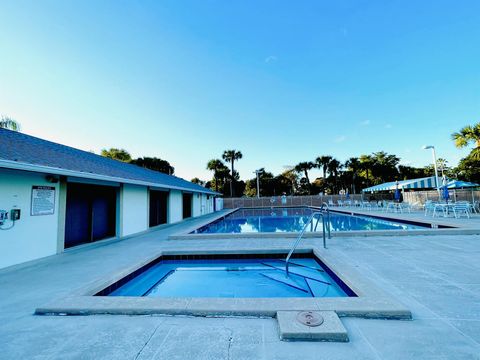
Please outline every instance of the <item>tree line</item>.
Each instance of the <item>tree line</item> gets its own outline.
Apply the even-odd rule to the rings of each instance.
[[[352,157],[342,162],[330,155],[321,155],[310,161],[303,161],[279,174],[275,175],[264,168],[259,170],[260,196],[267,196],[280,195],[284,193],[291,195],[314,195],[319,193],[336,194],[343,190],[352,193],[358,193],[361,189],[384,182],[434,176],[434,164],[423,167],[414,167],[400,164],[400,157],[380,151],[370,154],[364,154],[357,157]],[[257,181],[256,177],[243,181],[235,167],[236,162],[243,158],[242,152],[233,149],[224,151],[220,157],[209,160],[205,168],[212,172],[212,178],[208,181],[203,181],[196,177],[190,181],[214,190],[226,197],[245,196],[257,196]],[[480,122],[470,126],[466,126],[450,136],[458,148],[463,148],[473,144],[471,152],[454,167],[450,167],[445,159],[437,159],[437,167],[441,176],[480,183]],[[116,148],[101,150],[101,155],[107,157],[171,175],[174,175],[174,168],[168,161],[155,157],[141,157],[133,159],[126,149]],[[12,118],[1,116],[0,121],[0,127],[19,132],[20,124]],[[312,169],[319,169],[322,175],[312,181],[310,175]]]
[[[401,165],[399,156],[380,151],[370,154],[364,154],[357,157],[352,157],[342,162],[330,155],[317,156],[313,161],[303,161],[277,175],[263,168],[259,170],[260,196],[272,196],[284,194],[295,195],[337,194],[341,191],[347,191],[351,193],[358,193],[362,189],[385,182],[434,176],[434,164],[423,167],[417,167]],[[226,150],[221,159],[212,159],[207,164],[207,169],[213,172],[213,178],[209,181],[199,183],[221,193],[225,196],[247,196],[251,197],[257,195],[257,181],[256,177],[245,181],[239,180],[239,174],[234,169],[234,162],[242,158],[242,152],[234,150]],[[441,158],[437,159],[437,168],[440,176],[478,183],[480,183],[480,122],[471,126],[466,126],[450,136],[458,148],[463,148],[473,144],[474,146],[470,153],[460,161],[456,167],[450,167],[447,160]],[[323,175],[311,181],[310,175],[311,169],[319,169]],[[193,181],[200,181],[196,177]]]
[[[355,193],[366,187],[397,179],[403,179],[432,176],[433,172],[433,166],[422,168],[400,165],[400,157],[381,151],[372,154],[349,158],[344,163],[329,155],[322,155],[317,157],[312,161],[303,161],[277,175],[264,168],[259,170],[260,196],[271,196],[284,194],[293,195],[314,195],[319,193],[336,194],[343,190]],[[235,170],[233,178],[231,171],[221,159],[211,159],[207,165],[207,169],[213,171],[213,178],[204,185],[221,193],[225,196],[257,196],[257,181],[256,177],[243,181],[239,180],[239,174]],[[323,175],[311,181],[310,176],[312,169],[319,169]],[[445,160],[439,159],[444,172],[450,172]],[[228,189],[233,186],[233,193]]]
[[[139,166],[148,169],[155,171],[161,172],[169,175],[173,175],[175,170],[173,166],[171,166],[169,162],[160,158],[154,157],[141,157],[133,159],[127,150],[123,149],[115,148],[108,149],[101,149],[101,155],[105,157],[124,162]]]

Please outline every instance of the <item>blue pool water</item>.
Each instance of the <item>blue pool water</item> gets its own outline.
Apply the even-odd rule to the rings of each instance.
[[[300,232],[314,209],[304,207],[302,208],[259,208],[241,209],[230,214],[225,217],[198,229],[191,233],[245,233],[268,232]],[[402,230],[421,229],[426,227],[365,216],[356,216],[334,212],[330,212],[330,229],[332,231],[373,230]],[[322,231],[322,226],[320,221],[317,231]],[[306,231],[312,231],[309,227]]]
[[[214,297],[239,298],[305,297],[337,297],[356,296],[339,279],[340,285],[331,276],[336,277],[330,270],[323,267],[313,258],[295,258],[291,259],[288,278],[285,274],[285,260],[271,258],[259,259],[219,259],[197,260],[163,260],[149,268],[108,294],[112,296],[182,297]]]

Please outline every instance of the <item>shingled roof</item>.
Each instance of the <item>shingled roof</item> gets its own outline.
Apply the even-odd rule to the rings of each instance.
[[[212,190],[203,187],[180,178],[119,161],[114,160],[85,151],[45,140],[18,132],[0,128],[0,168],[26,169],[25,165],[32,171],[36,170],[43,172],[50,172],[54,174],[67,175],[86,178],[100,178],[110,179],[117,182],[139,184],[206,193],[215,194]]]

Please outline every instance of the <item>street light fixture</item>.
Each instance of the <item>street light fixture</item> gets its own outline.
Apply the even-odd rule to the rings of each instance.
[[[256,174],[257,186],[257,198],[260,198],[260,194],[259,179],[259,174],[264,172],[263,171],[262,169],[258,169],[260,170],[255,170],[254,173]]]
[[[422,148],[426,150],[429,149],[433,150],[432,151],[433,162],[434,166],[435,176],[435,183],[437,190],[437,191],[440,196],[440,190],[438,176],[437,161],[435,147],[432,145],[424,145]]]

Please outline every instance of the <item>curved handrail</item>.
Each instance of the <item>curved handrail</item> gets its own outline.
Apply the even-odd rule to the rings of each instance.
[[[316,211],[318,212],[313,212],[308,219],[299,235],[296,240],[294,244],[288,254],[285,260],[286,264],[285,265],[286,276],[290,275],[289,274],[289,261],[292,255],[297,247],[305,232],[308,226],[316,216],[321,216],[322,218],[322,225],[323,229],[322,233],[323,239],[323,247],[326,248],[325,224],[324,212],[320,211]],[[318,218],[317,220],[317,224],[318,226]],[[315,230],[316,228],[317,226],[315,226]]]
[[[331,224],[330,217],[330,209],[328,203],[324,202],[323,202],[320,208],[323,212],[324,205],[325,206],[327,214],[327,224],[328,238],[331,239],[331,235],[330,224]]]

